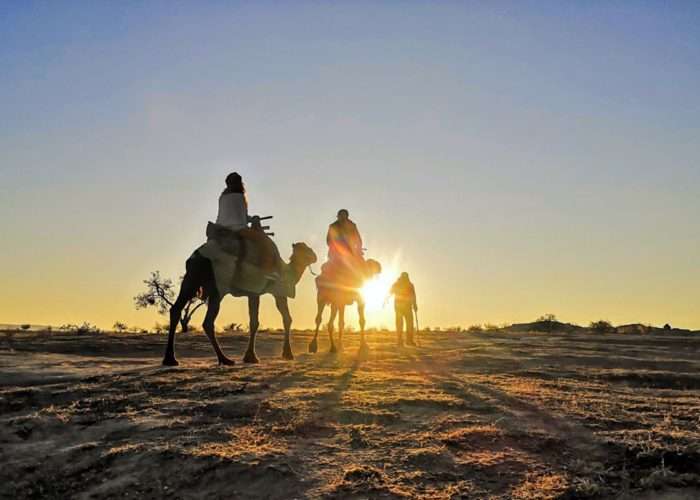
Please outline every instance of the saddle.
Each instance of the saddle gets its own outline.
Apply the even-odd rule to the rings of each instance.
[[[236,258],[236,270],[240,271],[243,262],[248,255],[248,249],[245,238],[241,236],[236,232],[224,226],[209,221],[207,225],[206,232],[207,241],[213,240],[217,241],[224,252]]]

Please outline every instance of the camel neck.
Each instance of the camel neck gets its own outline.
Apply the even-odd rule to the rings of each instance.
[[[296,285],[299,282],[305,271],[306,266],[299,262],[292,256],[290,259],[289,265],[294,275]]]

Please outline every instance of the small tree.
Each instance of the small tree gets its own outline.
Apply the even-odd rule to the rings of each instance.
[[[534,328],[535,331],[546,332],[550,332],[554,329],[554,325],[557,321],[555,314],[549,313],[538,318],[535,323]]]
[[[223,328],[224,333],[225,332],[233,332],[231,333],[239,332],[243,331],[243,325],[240,323],[236,323],[234,322],[227,325]]]
[[[147,285],[147,291],[140,294],[134,297],[135,305],[136,309],[141,309],[153,306],[157,307],[159,314],[164,315],[169,314],[169,309],[173,306],[176,295],[175,287],[170,279],[161,277],[159,271],[151,272],[150,277],[142,282]],[[190,320],[197,309],[207,302],[198,297],[194,297],[186,303],[179,321],[182,333],[188,333]],[[179,283],[182,283],[183,276],[179,278]]]
[[[123,333],[129,330],[129,328],[125,323],[118,321],[116,321],[113,326],[113,329],[117,332]]]
[[[589,328],[594,331],[600,333],[608,333],[614,331],[612,324],[608,320],[600,320],[591,322],[589,325]]]
[[[160,323],[156,322],[151,330],[155,333],[159,333],[157,334],[163,333],[167,333],[168,331],[168,325],[163,323]]]

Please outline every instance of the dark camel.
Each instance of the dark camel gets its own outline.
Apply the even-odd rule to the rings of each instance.
[[[337,352],[337,348],[333,338],[334,323],[337,314],[338,318],[338,339],[339,347],[342,347],[342,336],[345,324],[344,319],[345,307],[353,303],[357,303],[360,331],[360,351],[368,350],[368,346],[365,340],[365,319],[364,312],[365,304],[360,289],[366,280],[368,280],[381,273],[381,263],[369,258],[365,263],[365,270],[360,279],[350,285],[330,282],[324,278],[323,273],[316,278],[317,292],[317,314],[315,320],[316,326],[314,336],[308,347],[310,353],[316,353],[318,348],[317,338],[322,319],[322,314],[326,305],[331,305],[331,313],[328,326],[331,353]]]
[[[219,297],[211,262],[196,252],[194,256],[189,259],[186,264],[186,273],[183,280],[178,297],[170,311],[170,320],[169,335],[164,358],[162,364],[168,366],[175,366],[180,365],[175,357],[174,348],[175,331],[182,311],[185,305],[191,298],[201,292],[207,299],[207,310],[203,324],[203,328],[215,351],[219,364],[228,365],[234,365],[234,361],[227,357],[221,349],[216,338],[214,323],[220,309],[220,304],[223,297]],[[255,352],[255,339],[259,323],[259,315],[260,295],[254,294],[247,294],[249,309],[250,332],[248,348],[243,358],[244,362],[255,363],[260,362]],[[293,251],[289,264],[293,271],[296,285],[309,265],[315,263],[317,258],[314,252],[304,243],[296,243],[292,245]],[[282,355],[285,359],[294,359],[290,343],[290,332],[292,321],[288,306],[287,297],[275,297],[276,307],[282,316],[285,334]]]

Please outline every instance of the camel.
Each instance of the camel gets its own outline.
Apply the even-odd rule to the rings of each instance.
[[[321,275],[316,278],[317,292],[317,314],[315,320],[316,326],[314,336],[308,347],[309,353],[315,353],[318,349],[317,338],[322,319],[322,314],[326,305],[331,305],[331,313],[328,326],[331,353],[337,352],[337,348],[333,338],[334,323],[337,314],[338,318],[338,343],[342,343],[342,336],[345,324],[344,319],[345,307],[353,303],[357,303],[360,331],[360,351],[368,350],[368,346],[365,340],[365,319],[364,312],[365,304],[360,289],[365,280],[371,279],[381,273],[381,264],[375,260],[369,258],[365,263],[364,272],[359,277],[347,276],[339,281],[353,282],[350,286],[334,283],[323,275],[323,266]]]
[[[183,308],[190,299],[199,293],[207,299],[207,310],[203,324],[203,328],[215,351],[219,364],[226,365],[235,365],[234,361],[226,356],[221,349],[215,335],[214,323],[220,309],[221,299],[216,284],[211,261],[195,251],[191,258],[186,262],[186,272],[177,298],[170,311],[169,336],[162,364],[168,366],[180,365],[175,357],[174,346],[175,331]],[[260,294],[236,293],[236,296],[244,296],[248,298],[250,328],[248,348],[242,360],[248,363],[260,362],[255,352],[255,339],[259,323]],[[294,285],[298,283],[307,267],[316,262],[317,258],[313,250],[304,243],[293,243],[293,251],[288,264],[295,280]],[[282,316],[285,335],[282,353],[282,357],[290,360],[294,359],[290,343],[290,332],[292,320],[288,306],[287,297],[275,296],[276,307]]]

